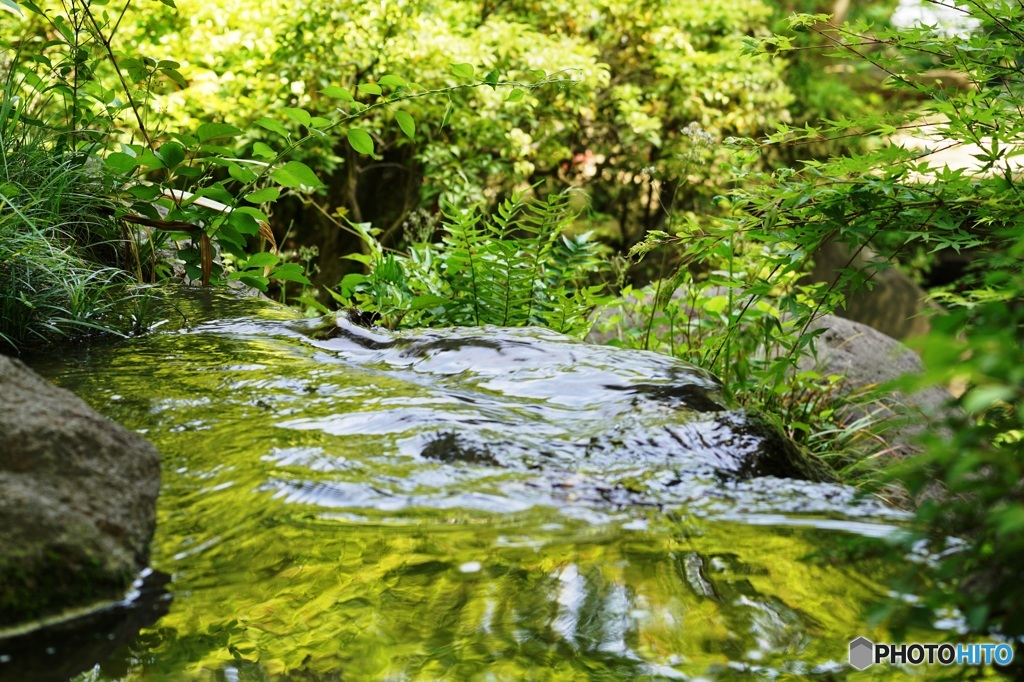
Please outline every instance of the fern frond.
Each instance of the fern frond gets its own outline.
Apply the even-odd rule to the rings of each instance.
[[[459,210],[449,205],[442,205],[444,231],[440,242],[413,245],[409,256],[384,254],[371,227],[364,226],[361,232],[370,247],[370,255],[359,255],[358,259],[370,269],[369,275],[350,275],[343,284],[343,294],[354,297],[363,310],[379,313],[403,325],[468,326],[490,324],[504,326],[542,325],[568,333],[586,333],[588,315],[597,300],[597,289],[585,286],[589,274],[602,267],[597,244],[587,235],[564,237],[563,233],[576,218],[566,194],[555,194],[542,199],[527,199],[519,192],[504,199],[487,218],[476,210]]]
[[[474,210],[459,211],[447,204],[443,209],[445,220],[445,235],[443,239],[446,249],[445,265],[446,277],[454,295],[450,303],[449,317],[454,321],[463,319],[468,314],[472,324],[478,325],[482,324],[478,275],[488,239],[480,224],[481,216]]]

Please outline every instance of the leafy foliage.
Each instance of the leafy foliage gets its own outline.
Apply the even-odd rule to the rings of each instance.
[[[771,11],[765,3],[664,4],[645,1],[591,2],[569,6],[555,2],[466,3],[455,0],[405,0],[380,6],[368,3],[309,0],[288,4],[218,1],[185,4],[176,12],[159,8],[124,23],[120,33],[127,51],[178,63],[187,88],[162,86],[153,119],[168,129],[189,128],[212,119],[246,130],[252,156],[264,161],[308,133],[317,135],[316,143],[293,150],[288,157],[314,167],[325,186],[310,200],[285,194],[267,213],[280,242],[290,227],[288,248],[317,247],[315,282],[333,288],[354,265],[341,257],[361,248],[361,239],[345,223],[372,223],[385,247],[399,248],[404,223],[420,209],[437,211],[443,202],[462,207],[486,199],[490,204],[542,181],[546,192],[573,185],[586,191],[604,236],[628,245],[665,221],[665,207],[673,206],[699,216],[715,210],[713,198],[728,180],[722,148],[696,144],[693,126],[715,139],[770,130],[791,100],[777,65],[739,55],[739,37],[762,31]],[[337,119],[339,111],[360,114],[359,122],[328,129],[316,121]],[[435,97],[404,97],[423,91],[416,83],[431,83]],[[544,80],[555,87],[528,87]]]
[[[164,255],[170,250],[186,279],[203,283],[233,279],[265,292],[272,280],[311,284],[297,263],[283,259],[270,223],[273,204],[282,198],[304,197],[326,186],[307,163],[292,157],[307,144],[342,132],[349,153],[379,159],[375,137],[356,122],[371,118],[378,110],[392,112],[400,134],[411,140],[416,138],[416,119],[397,105],[431,96],[451,98],[462,90],[486,87],[522,93],[539,85],[561,81],[534,70],[534,82],[505,81],[494,71],[478,78],[465,64],[456,64],[452,71],[467,82],[428,91],[393,73],[350,89],[332,85],[321,89],[325,99],[341,100],[345,109],[334,108],[323,116],[298,106],[278,106],[258,119],[209,120],[209,114],[185,121],[167,119],[158,101],[172,89],[189,87],[178,60],[135,56],[114,49],[114,42],[136,27],[88,1],[66,5],[25,3],[33,19],[25,33],[8,44],[13,52],[5,94],[5,117],[14,131],[33,128],[52,138],[59,152],[71,150],[100,162],[113,207],[127,228],[135,263],[128,265],[139,281],[153,281],[176,274]],[[248,133],[234,123],[250,126],[260,133]],[[33,53],[31,60],[18,57],[22,53]]]
[[[597,302],[601,285],[587,286],[588,277],[603,268],[599,245],[587,234],[569,236],[565,231],[575,218],[566,192],[531,201],[518,193],[501,203],[493,215],[485,217],[477,209],[461,210],[447,206],[441,242],[414,243],[408,256],[386,253],[367,226],[358,226],[370,247],[371,255],[352,255],[370,268],[369,275],[349,274],[342,282],[338,300],[366,312],[380,315],[385,326],[513,326],[542,325],[564,333],[583,335],[590,327],[588,316]]]
[[[938,555],[939,574],[954,585],[925,583],[920,573],[909,575],[900,587],[927,597],[916,605],[892,602],[879,613],[898,625],[919,618],[931,621],[953,607],[963,616],[964,631],[1019,637],[1024,634],[1019,562],[1024,501],[1020,494],[1022,410],[1021,337],[1023,286],[1019,263],[1024,251],[1020,167],[1015,159],[1024,143],[1024,78],[1019,57],[1024,38],[1018,29],[1024,19],[1024,9],[1014,4],[974,0],[962,11],[974,19],[976,28],[959,34],[930,28],[869,30],[866,26],[827,26],[838,37],[837,53],[858,56],[886,74],[886,86],[922,100],[922,107],[882,116],[843,118],[798,130],[781,127],[766,146],[848,135],[889,136],[901,129],[925,128],[934,141],[923,150],[885,142],[867,153],[811,162],[768,175],[751,174],[735,201],[745,214],[734,227],[776,249],[772,267],[783,274],[828,238],[859,246],[884,242],[890,257],[919,245],[928,250],[972,251],[974,264],[961,279],[935,295],[952,310],[948,316],[934,320],[934,332],[920,344],[929,372],[926,383],[960,378],[968,388],[958,402],[966,416],[949,418],[950,436],[928,435],[928,454],[893,473],[920,494],[937,478],[949,492],[920,506],[917,532],[903,550],[924,539]],[[968,147],[974,163],[956,169],[929,163],[940,147]],[[927,75],[939,69],[960,74],[970,87],[954,90]],[[784,37],[755,44],[757,52],[783,52],[791,46]],[[794,17],[793,28],[819,23],[820,17]],[[944,546],[950,535],[965,541],[951,550]],[[746,148],[757,154],[763,144],[748,143]],[[820,306],[826,310],[831,302],[827,295]]]

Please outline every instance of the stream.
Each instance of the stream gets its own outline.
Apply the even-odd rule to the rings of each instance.
[[[166,579],[159,618],[80,676],[79,680],[323,680],[846,679],[849,641],[860,635],[886,642],[887,634],[867,625],[863,609],[887,594],[886,580],[897,567],[874,560],[850,560],[840,550],[852,541],[869,542],[898,531],[906,515],[810,474],[786,479],[795,455],[743,412],[725,409],[714,376],[662,355],[579,344],[546,330],[473,329],[393,334],[349,323],[303,320],[271,302],[204,292],[171,302],[168,325],[143,338],[85,347],[32,363],[36,370],[154,443],[163,456],[163,479],[151,565]],[[876,667],[861,674],[871,679],[904,679],[920,670]],[[940,641],[943,632],[912,632],[912,641]]]

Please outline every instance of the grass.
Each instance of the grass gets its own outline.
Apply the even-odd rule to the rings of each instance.
[[[56,152],[42,142],[39,138],[0,139],[0,243],[0,352],[18,354],[42,348],[56,341],[102,332],[118,331],[121,324],[117,310],[128,297],[125,272],[116,266],[117,228],[101,175],[73,155]]]

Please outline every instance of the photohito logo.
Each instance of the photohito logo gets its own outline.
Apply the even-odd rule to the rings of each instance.
[[[910,643],[906,644],[888,644],[874,643],[862,636],[851,641],[849,645],[849,663],[858,670],[863,670],[871,665],[880,663],[917,665],[938,663],[944,665],[1007,665],[1013,661],[1014,651],[1011,645],[1003,643],[959,644]]]

